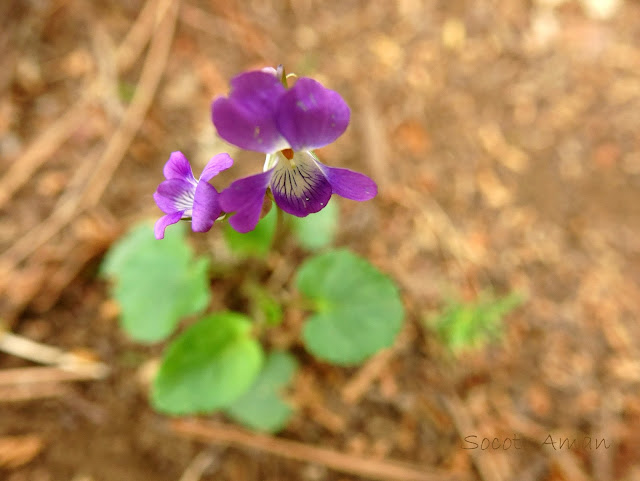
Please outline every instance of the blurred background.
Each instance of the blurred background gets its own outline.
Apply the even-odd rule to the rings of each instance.
[[[271,1],[167,0],[88,2],[77,0],[2,0],[0,10],[0,323],[17,336],[101,361],[110,373],[101,379],[64,380],[54,371],[26,384],[21,374],[37,365],[9,352],[0,352],[0,479],[11,481],[268,480],[350,481],[359,479],[600,481],[640,479],[640,3],[635,0],[400,0],[391,2],[294,0]],[[231,444],[219,431],[208,434],[219,442],[209,445],[177,431],[148,406],[144,360],[160,355],[161,347],[143,347],[128,340],[118,328],[118,311],[95,273],[107,248],[135,222],[160,215],[152,199],[170,152],[181,149],[199,170],[214,154],[227,150],[236,160],[233,176],[255,172],[263,163],[217,139],[210,118],[210,100],[228,92],[228,80],[242,71],[283,63],[288,72],[313,77],[342,94],[352,109],[352,123],[343,137],[318,153],[326,164],[364,171],[380,184],[379,197],[365,204],[342,202],[339,242],[365,256],[399,282],[407,310],[407,326],[395,346],[360,369],[337,368],[304,357],[291,397],[299,411],[285,432],[256,446],[245,432]],[[429,324],[451,297],[471,303],[484,293],[517,293],[525,300],[505,318],[499,342],[452,355]],[[476,441],[519,437],[521,448],[469,449],[468,436]],[[346,456],[340,469],[304,446],[318,446]],[[200,251],[215,248],[220,237],[215,230],[196,239]],[[283,439],[294,440],[298,459],[289,459],[276,449]],[[375,479],[361,474],[366,461],[383,465]],[[573,448],[558,449],[559,438],[577,439]],[[403,462],[400,475],[386,469]]]

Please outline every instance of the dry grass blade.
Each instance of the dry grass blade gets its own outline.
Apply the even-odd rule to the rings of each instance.
[[[108,367],[101,363],[88,363],[65,366],[64,368],[52,367],[35,367],[8,369],[0,370],[0,386],[29,384],[34,383],[43,383],[69,381],[97,380],[106,377],[109,371]]]
[[[573,481],[589,481],[590,479],[581,466],[579,461],[574,453],[568,452],[564,452],[552,457],[552,463],[562,474],[565,479],[569,479]]]
[[[182,23],[202,31],[209,35],[221,38],[227,38],[230,34],[229,23],[222,18],[214,15],[194,5],[184,4],[180,11],[180,19]]]
[[[298,373],[296,383],[295,390],[293,394],[294,403],[305,407],[313,421],[329,431],[336,434],[344,432],[347,426],[345,417],[341,415],[329,406],[316,379],[310,371],[304,369]]]
[[[74,218],[77,212],[76,207],[72,202],[65,202],[58,207],[43,223],[35,227],[22,237],[0,256],[0,289],[5,289],[5,282],[9,281],[11,271],[21,262],[53,237],[60,229]]]
[[[83,372],[88,369],[97,372],[105,372],[109,369],[105,365],[87,358],[88,356],[81,353],[68,352],[58,348],[33,341],[22,336],[0,330],[0,351],[32,361],[44,364],[59,366],[67,370]]]
[[[47,364],[58,364],[66,353],[61,349],[36,342],[21,336],[0,330],[0,351],[32,361]]]
[[[24,267],[21,271],[19,276],[14,276],[10,275],[12,267],[8,261],[2,261],[0,264],[0,291],[2,295],[0,299],[11,307],[9,312],[5,313],[2,322],[6,327],[11,328],[18,314],[37,294],[43,281],[48,276],[48,270],[47,266],[37,263]]]
[[[0,386],[0,403],[16,403],[37,400],[62,397],[68,394],[68,389],[61,383],[54,382],[50,383],[41,383],[33,384]]]
[[[380,375],[383,370],[388,364],[393,355],[394,351],[391,347],[382,351],[376,355],[363,366],[342,389],[341,396],[344,401],[349,404],[353,404],[357,402],[367,390],[370,386]]]
[[[118,70],[124,71],[131,67],[139,56],[140,56],[152,33],[156,18],[156,11],[158,6],[159,0],[148,0],[143,7],[134,25],[128,32],[125,38],[118,48],[116,53]]]
[[[71,109],[64,114],[60,119],[36,138],[26,150],[11,166],[0,180],[0,208],[2,208],[15,192],[25,184],[36,170],[57,150],[82,123],[85,119],[87,114],[86,109],[95,94],[96,82],[84,91],[88,93],[82,96]],[[156,12],[158,0],[148,0],[125,39],[119,47],[116,54],[118,71],[123,72],[130,68],[142,52],[150,37],[156,20]]]
[[[85,209],[97,204],[117,167],[138,130],[150,106],[166,64],[174,32],[178,6],[177,2],[172,2],[163,21],[154,34],[151,47],[143,66],[141,76],[132,101],[121,123],[99,160],[91,178],[82,193],[61,204],[46,221],[31,230],[2,255],[0,259],[0,277],[7,278],[12,269],[55,235]]]
[[[468,410],[458,398],[449,399],[443,398],[446,407],[460,436],[463,437],[468,433],[477,432]],[[478,454],[476,450],[471,450],[470,454],[479,474],[481,479],[485,481],[501,481],[503,477],[490,453],[484,452]]]
[[[610,481],[614,479],[614,462],[612,453],[609,449],[599,450],[595,449],[592,453],[592,463],[593,471],[599,481]],[[604,439],[611,439],[615,442],[618,441],[612,427],[620,422],[610,405],[615,403],[603,402],[600,408],[598,423],[599,427],[598,431],[602,433]]]
[[[209,450],[206,450],[199,453],[186,468],[179,481],[199,481],[205,471],[210,470],[214,463],[217,468],[218,454],[214,453]]]
[[[338,451],[307,445],[302,443],[249,432],[233,427],[219,424],[182,420],[175,420],[171,424],[174,431],[179,434],[194,439],[224,445],[230,444],[241,447],[255,449],[286,458],[305,462],[321,464],[334,470],[374,480],[389,481],[463,481],[469,478],[442,471],[435,471],[416,466],[385,460],[377,460],[349,455]]]
[[[368,95],[364,95],[361,101],[363,133],[363,148],[366,153],[366,157],[369,163],[381,190],[383,190],[391,181],[389,173],[394,171],[389,168],[388,162],[389,156],[389,148],[386,129],[387,128],[381,118],[380,114],[374,107],[375,104]]]
[[[130,106],[126,112],[121,123],[108,144],[85,190],[81,200],[81,206],[95,206],[99,201],[113,175],[138,131],[144,119],[154,97],[166,65],[175,29],[178,7],[178,2],[172,2],[166,14],[153,37],[149,53],[142,69],[141,75]]]
[[[378,379],[389,365],[389,363],[400,347],[406,345],[407,341],[410,336],[408,327],[405,325],[404,329],[401,331],[393,345],[389,348],[383,350],[367,361],[345,385],[342,389],[341,394],[343,401],[349,404],[354,404],[365,394],[370,385]]]
[[[10,436],[0,438],[0,468],[16,468],[24,465],[28,463],[39,454],[43,447],[42,439],[36,435],[26,435],[24,436]]]
[[[12,162],[11,166],[0,180],[0,208],[2,208],[15,192],[29,180],[35,170],[61,146],[86,118],[86,107],[89,102],[89,96],[84,96],[54,124],[34,141],[19,158]]]

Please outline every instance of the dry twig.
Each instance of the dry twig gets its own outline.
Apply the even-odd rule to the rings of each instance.
[[[613,454],[608,449],[600,450],[597,449],[592,452],[592,462],[593,472],[596,478],[600,481],[609,481],[615,478],[613,473],[614,465]],[[611,402],[607,402],[608,398],[601,403],[601,405],[597,423],[598,427],[598,431],[604,434],[604,438],[611,440],[616,437],[613,432],[612,426],[614,426],[618,420],[615,412]]]
[[[458,398],[443,398],[446,407],[461,438],[466,436],[469,433],[478,432],[474,427],[474,424],[466,409]],[[475,465],[482,480],[487,481],[501,481],[503,477],[495,462],[491,453],[485,452],[478,453],[476,450],[471,450],[470,454]]]
[[[82,193],[60,205],[45,222],[31,230],[5,252],[0,259],[0,273],[7,277],[17,264],[21,262],[49,240],[82,211],[97,204],[117,167],[141,125],[155,93],[166,64],[174,32],[178,6],[177,2],[171,2],[164,19],[155,32],[150,49],[142,69],[141,76],[132,101],[124,116],[123,120],[104,151],[88,183]]]
[[[161,0],[147,0],[133,25],[129,30],[124,40],[118,47],[116,53],[118,71],[122,72],[128,70],[136,61],[141,54],[150,38],[154,29],[157,25],[158,21],[163,18],[169,5],[166,1],[162,2],[161,9],[157,9]]]
[[[164,18],[154,35],[147,58],[143,66],[140,78],[131,103],[125,114],[121,123],[109,142],[97,165],[80,201],[80,206],[94,206],[98,203],[117,168],[138,131],[150,107],[167,62],[175,28],[178,8],[178,2],[171,2]]]
[[[8,353],[32,361],[54,366],[56,367],[36,367],[0,370],[0,385],[9,385],[26,384],[39,382],[50,383],[69,380],[102,379],[111,371],[108,366],[100,362],[89,360],[84,355],[64,351],[60,349],[30,340],[21,336],[0,330],[0,351]]]
[[[8,332],[2,332],[0,329],[0,351],[29,360],[46,364],[57,364],[62,356],[64,355],[64,351],[54,347],[48,346]]]
[[[381,190],[385,189],[389,184],[391,179],[389,173],[394,171],[389,168],[388,162],[389,156],[389,148],[387,136],[387,132],[388,128],[382,119],[380,114],[374,106],[376,105],[370,97],[370,94],[364,94],[360,103],[363,114],[362,125],[364,126],[363,139],[363,149],[366,153],[365,157],[369,163]]]
[[[228,39],[231,34],[229,27],[229,23],[225,19],[215,15],[196,6],[188,4],[184,4],[180,10],[180,18],[181,22],[191,27],[199,30],[210,36],[222,39]]]
[[[566,451],[552,456],[552,463],[562,474],[565,479],[569,479],[573,481],[589,481],[589,476],[584,471],[580,465],[580,463],[575,454],[571,452]]]
[[[387,366],[395,351],[393,347],[382,351],[377,354],[364,365],[349,381],[343,388],[341,394],[343,401],[349,404],[353,404],[357,402],[367,390],[370,386],[381,374],[385,367]]]
[[[0,386],[0,403],[15,403],[36,400],[51,398],[57,398],[65,395],[69,392],[63,384],[55,382],[49,383],[49,382],[44,383],[17,385]]]
[[[58,348],[39,343],[18,335],[7,332],[3,332],[0,328],[0,351],[31,361],[52,365],[78,362],[77,356],[66,352]]]
[[[307,370],[303,370],[297,374],[297,380],[293,397],[295,403],[304,406],[306,410],[310,413],[310,417],[315,422],[319,424],[326,429],[334,433],[341,433],[345,431],[346,427],[346,421],[344,417],[335,412],[332,408],[328,406],[324,395],[318,385],[314,376]]]
[[[180,435],[206,442],[225,445],[230,444],[245,448],[257,449],[274,455],[305,462],[321,464],[338,471],[368,478],[373,480],[392,481],[462,481],[468,478],[442,471],[430,470],[417,466],[385,460],[377,460],[359,457],[324,448],[316,447],[293,441],[260,434],[251,433],[238,428],[219,424],[185,420],[175,420],[170,424],[174,431]]]
[[[199,481],[205,471],[210,469],[212,465],[218,464],[219,455],[209,450],[205,450],[196,455],[196,456],[187,467],[178,481]]]
[[[343,388],[341,394],[343,401],[349,404],[353,404],[357,402],[367,390],[371,384],[377,380],[388,366],[390,361],[401,346],[404,346],[411,337],[410,330],[406,323],[405,326],[398,336],[393,346],[380,352],[365,363]]]
[[[53,367],[35,367],[8,369],[0,370],[0,386],[9,385],[18,385],[34,383],[45,383],[69,381],[95,380],[105,378],[109,371],[107,366],[101,363],[87,363],[85,364],[79,364],[63,368]]]
[[[14,161],[0,180],[0,208],[2,208],[15,192],[27,182],[35,171],[58,149],[81,124],[86,118],[86,108],[89,103],[90,95],[84,95],[56,122],[33,141],[21,156]]]
[[[87,113],[86,109],[97,93],[98,81],[94,81],[91,86],[83,90],[87,93],[80,98],[62,117],[33,141],[25,151],[11,166],[0,180],[0,208],[4,206],[14,193],[28,181],[32,175],[69,137],[85,121]],[[158,0],[148,0],[123,42],[118,48],[116,58],[119,73],[129,69],[141,53],[152,33]]]
[[[26,435],[22,436],[11,436],[0,438],[0,468],[16,468],[28,463],[42,450],[43,444],[42,439],[36,435]]]

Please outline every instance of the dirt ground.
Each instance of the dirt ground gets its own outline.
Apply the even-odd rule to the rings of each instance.
[[[29,339],[96,358],[111,368],[108,378],[66,382],[50,378],[26,385],[8,376],[16,368],[35,368],[37,364],[0,352],[0,479],[9,481],[380,480],[597,481],[640,480],[640,1],[512,0],[285,1],[147,0],[88,2],[77,0],[3,0],[0,6],[0,318],[7,329]],[[216,138],[210,119],[210,99],[227,92],[229,79],[241,71],[281,63],[291,72],[314,77],[342,94],[352,109],[352,124],[338,142],[318,152],[325,163],[364,171],[379,183],[380,196],[365,204],[339,200],[342,218],[338,243],[362,254],[400,283],[407,310],[407,327],[394,348],[359,368],[345,369],[321,364],[294,346],[302,368],[291,394],[298,411],[288,428],[273,439],[247,433],[220,416],[178,423],[153,412],[147,402],[148,359],[157,358],[163,346],[144,347],[127,339],[117,326],[117,311],[96,271],[107,248],[136,221],[160,215],[150,196],[162,179],[162,166],[172,150],[182,150],[199,168],[215,153],[228,150],[237,160],[233,175],[255,172],[254,154],[240,153]],[[527,301],[507,318],[503,342],[453,360],[423,323],[454,292],[470,300],[485,290],[525,293]],[[217,230],[194,239],[200,251],[215,250],[222,243]],[[466,449],[468,436],[501,440],[499,449]],[[554,449],[545,439],[577,439],[573,448]],[[285,324],[295,326],[301,313],[289,311]]]

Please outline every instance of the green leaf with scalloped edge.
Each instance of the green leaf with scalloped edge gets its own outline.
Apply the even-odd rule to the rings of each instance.
[[[328,203],[325,208],[318,212],[302,218],[293,216],[289,216],[293,231],[297,239],[301,246],[308,250],[319,250],[332,244],[336,234],[338,224],[339,214],[338,204],[335,200]]]
[[[297,274],[297,287],[316,307],[315,312],[306,322],[303,329],[303,340],[307,349],[319,358],[339,365],[353,365],[361,362],[381,349],[391,346],[401,328],[404,316],[404,310],[397,287],[393,281],[365,260],[345,250],[337,250],[318,255],[305,262]]]
[[[168,346],[152,389],[152,403],[157,410],[171,414],[182,414],[205,413],[228,407],[238,400],[251,386],[257,378],[263,363],[263,351],[261,346],[251,335],[251,322],[246,316],[231,312],[223,312],[205,317],[190,327]]]
[[[276,432],[284,428],[293,412],[292,408],[281,399],[280,393],[291,381],[297,369],[297,362],[293,355],[286,352],[273,352],[267,358],[261,372],[251,388],[239,399],[224,411],[230,417],[250,428],[261,431]]]
[[[228,223],[224,229],[224,237],[231,251],[237,255],[243,257],[265,257],[268,253],[275,234],[277,221],[277,208],[273,207],[266,216],[259,221],[254,230],[246,233],[237,233]]]
[[[140,342],[156,342],[169,336],[182,318],[203,311],[209,303],[210,291],[207,271],[209,264],[207,258],[195,258],[193,253],[186,240],[184,225],[179,224],[168,229],[163,240],[155,239],[152,226],[146,223],[135,228],[114,244],[107,254],[101,268],[101,274],[114,281],[110,288],[111,294],[121,307],[120,324],[130,337]]]

